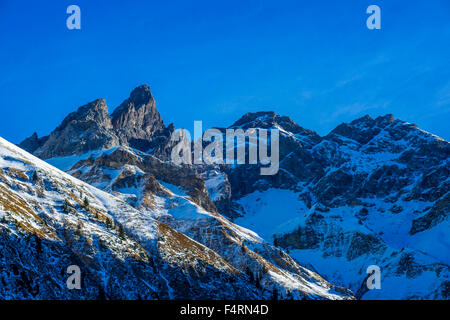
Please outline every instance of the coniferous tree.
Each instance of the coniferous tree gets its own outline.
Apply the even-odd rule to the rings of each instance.
[[[265,265],[263,265],[261,271],[261,276],[266,275],[268,272],[269,271]]]
[[[274,240],[273,243],[275,247],[278,247],[278,240],[276,236],[274,236]]]
[[[287,297],[289,300],[293,300],[293,296],[291,291],[289,289],[287,292]]]
[[[70,213],[70,205],[68,201],[66,200],[64,200],[63,207],[63,212],[67,214]]]
[[[38,180],[38,176],[36,171],[34,171],[32,178],[32,180],[35,184]]]
[[[108,218],[106,218],[106,224],[107,228],[112,228],[113,224],[113,223],[112,219]]]
[[[80,221],[77,225],[77,231],[75,231],[79,234],[81,234],[82,229],[83,227],[83,223]]]
[[[122,225],[120,225],[119,228],[119,234],[120,238],[124,239],[126,234],[125,233],[125,232]]]
[[[250,280],[250,282],[254,283],[253,282],[255,281],[253,271],[247,266],[246,270],[246,274],[249,276]]]
[[[257,288],[260,289],[262,288],[262,285],[261,284],[264,273],[262,272],[264,272],[264,268],[258,272],[257,273],[255,280],[256,284],[255,282]]]
[[[278,300],[278,289],[276,287],[273,289],[272,296],[272,300]]]

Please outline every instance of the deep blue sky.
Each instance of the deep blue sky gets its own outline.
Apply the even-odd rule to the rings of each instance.
[[[143,83],[149,83],[165,122],[192,129],[194,120],[204,120],[204,127],[230,125],[247,111],[272,110],[291,117],[302,126],[324,135],[342,122],[348,122],[367,113],[374,116],[390,113],[450,140],[450,0],[410,1],[391,0],[325,1],[259,1],[255,0],[155,1],[36,1],[0,0],[0,136],[17,143],[35,131],[41,136],[53,130],[68,113],[97,98],[105,97],[111,111],[127,97],[133,88]],[[76,31],[66,29],[66,7],[71,4],[80,5],[82,15],[82,30]],[[366,29],[366,8],[371,4],[380,5],[382,12],[382,30]]]

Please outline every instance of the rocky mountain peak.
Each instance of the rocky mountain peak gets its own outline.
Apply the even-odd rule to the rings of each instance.
[[[261,128],[266,129],[277,128],[290,134],[297,135],[305,137],[306,136],[312,141],[316,143],[320,140],[320,136],[315,132],[311,130],[303,128],[295,122],[288,116],[281,116],[276,113],[272,111],[262,111],[264,112],[247,113],[234,123],[230,128],[240,128],[244,129],[253,128]]]
[[[251,128],[251,127],[268,128],[276,124],[280,117],[279,115],[272,111],[263,111],[259,112],[254,113],[250,112],[245,114],[230,127]]]
[[[29,152],[30,152],[31,149],[31,153],[39,147],[39,143],[38,140],[39,140],[38,136],[36,132],[34,132],[31,136],[25,139],[21,144],[21,148]]]
[[[372,126],[374,123],[375,122],[373,118],[369,115],[364,115],[363,117],[353,120],[350,124],[354,126]]]
[[[155,146],[155,141],[165,135],[166,128],[160,114],[156,109],[156,103],[151,93],[149,86],[145,85],[141,85],[133,90],[130,95],[111,115],[113,126],[122,144],[128,144],[132,147],[143,151],[147,151]]]
[[[111,116],[114,124],[118,125],[125,122],[126,118],[133,113],[143,109],[141,113],[143,115],[149,113],[154,116],[158,118],[159,114],[156,109],[156,103],[154,99],[149,86],[144,84],[135,88],[130,94],[130,96],[115,109]]]
[[[129,99],[133,104],[136,108],[138,108],[143,105],[145,105],[151,103],[155,101],[153,97],[149,86],[145,84],[140,86],[139,86],[132,91]]]
[[[370,115],[366,115],[360,118],[354,120],[349,124],[352,126],[359,128],[363,130],[365,129],[372,128],[375,126],[380,127],[378,128],[383,128],[394,122],[395,120],[394,116],[391,114],[385,114],[387,115],[376,117],[374,120]]]
[[[353,121],[349,123],[343,123],[330,132],[326,137],[327,139],[334,140],[339,140],[343,137],[355,141],[360,144],[365,144],[371,140],[385,128],[394,122],[395,120],[392,114],[387,114],[387,115],[376,117],[378,118],[374,119],[368,115],[366,115]]]
[[[40,145],[34,152],[38,156],[44,159],[85,153],[91,150],[107,148],[119,145],[119,141],[114,132],[106,103],[104,99],[98,99],[81,107],[76,111],[68,115],[58,127]]]
[[[111,120],[109,114],[107,105],[105,99],[97,99],[83,106],[79,107],[77,111],[71,113],[66,117],[58,128],[56,128],[57,131],[61,131],[65,129],[68,125],[75,122],[79,124],[87,122],[92,121],[109,129],[113,128],[112,127]]]
[[[105,99],[98,99],[80,107],[77,111],[70,113],[54,131],[48,136],[40,138],[35,133],[18,145],[27,151],[45,159],[84,153],[94,150],[105,149],[120,145],[127,146],[146,152],[152,149],[162,151],[167,143],[174,129],[174,125],[165,126],[159,113],[156,109],[156,103],[148,85],[141,85],[133,90],[128,98],[110,115]]]
[[[387,115],[377,117],[375,120],[378,124],[379,126],[383,126],[383,127],[390,124],[391,123],[393,123],[395,119],[393,115],[391,114],[385,114]]]

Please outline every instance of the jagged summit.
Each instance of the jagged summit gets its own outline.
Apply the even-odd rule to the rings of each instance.
[[[131,92],[129,100],[133,102],[137,109],[141,106],[155,101],[153,97],[149,86],[145,84],[137,87]]]
[[[278,116],[277,115],[274,111],[262,111],[258,112],[249,112],[245,114],[235,122],[232,126],[233,127],[241,126],[244,124],[258,120],[267,119],[273,119]]]
[[[386,125],[393,122],[395,119],[393,115],[391,114],[385,114],[387,115],[377,117],[375,120],[376,121],[380,124]]]
[[[392,114],[387,114],[383,116],[380,116],[374,119],[369,115],[367,114],[362,117],[354,120],[350,123],[350,125],[358,127],[371,127],[375,126],[384,127],[389,124],[393,122],[394,122],[395,118]]]
[[[41,138],[39,138],[37,133],[35,131],[30,137],[25,139],[20,145],[23,149],[27,151],[32,153],[45,143],[45,142],[48,138],[48,136]]]
[[[105,99],[97,99],[81,107],[76,111],[69,114],[62,122],[49,136],[39,139],[36,133],[18,145],[24,149],[44,159],[85,153],[92,150],[105,149],[120,145],[129,146],[146,152],[150,149],[156,148],[167,143],[171,133],[174,129],[173,125],[165,126],[159,113],[156,109],[156,103],[148,85],[141,85],[133,90],[128,98],[110,115]]]
[[[318,143],[321,139],[319,135],[315,131],[303,128],[287,116],[282,116],[272,111],[262,111],[264,112],[246,113],[230,127],[234,129],[239,128],[245,129],[252,128],[262,128],[267,129],[276,128],[286,135],[292,135],[311,145]]]
[[[368,142],[378,134],[386,127],[395,121],[394,115],[390,114],[386,114],[386,115],[378,117],[374,119],[368,115],[366,115],[360,118],[356,119],[349,123],[343,123],[339,125],[328,134],[325,138],[335,140],[344,137],[358,142],[359,143],[364,144]]]
[[[129,97],[120,105],[117,107],[111,115],[112,119],[115,119],[125,112],[129,112],[130,108],[138,109],[143,106],[150,105],[156,109],[156,103],[154,99],[149,86],[144,84],[137,87],[131,92]]]
[[[76,154],[82,154],[92,150],[107,148],[119,145],[119,141],[113,129],[108,111],[108,107],[104,99],[98,99],[81,107],[76,111],[68,115],[56,129],[50,134],[48,138],[38,144],[38,148],[34,150],[29,150],[41,158],[45,159]]]
[[[328,140],[338,141],[342,142],[342,139],[349,139],[361,145],[374,144],[387,144],[389,139],[391,145],[396,145],[392,142],[402,141],[405,147],[406,143],[416,146],[435,145],[438,147],[448,148],[448,142],[419,128],[418,126],[399,119],[395,119],[391,113],[386,115],[377,117],[374,119],[368,115],[357,119],[349,123],[342,123],[334,129],[324,138]]]
[[[272,111],[262,111],[264,112],[248,113],[244,115],[231,126],[231,128],[235,128],[239,127],[244,129],[249,128],[271,128],[275,126],[279,126],[286,130],[293,133],[297,133],[302,130],[305,130],[296,123],[290,118],[286,116],[281,116],[276,113]]]
[[[64,130],[71,122],[76,121],[88,121],[92,120],[106,126],[108,128],[112,128],[107,105],[105,99],[97,99],[89,103],[78,108],[78,110],[69,114],[63,121],[60,126],[55,129],[58,131]]]

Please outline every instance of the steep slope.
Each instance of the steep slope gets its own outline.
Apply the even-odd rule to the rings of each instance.
[[[203,181],[192,169],[186,166],[181,167],[160,160],[150,155],[129,148],[122,147],[105,151],[100,154],[91,155],[88,159],[79,161],[68,172],[74,176],[113,194],[172,228],[185,234],[218,253],[234,268],[249,276],[250,280],[263,290],[260,298],[270,298],[275,289],[281,298],[299,298],[305,295],[320,296],[332,298],[336,296],[350,297],[351,293],[345,289],[332,286],[318,275],[299,265],[280,249],[275,248],[250,231],[232,223],[217,212],[209,197]]]
[[[167,226],[136,210],[122,201],[74,178],[39,160],[0,138],[0,248],[0,284],[0,299],[86,299],[107,298],[111,299],[226,298],[256,298],[256,291],[237,270],[224,261],[219,255]],[[65,283],[67,277],[65,271],[69,265],[77,265],[82,269],[82,290],[68,290]]]
[[[1,268],[0,281],[3,285],[0,291],[0,297],[7,299],[91,299],[99,298],[120,299],[170,299],[179,298],[239,299],[270,298],[272,293],[266,292],[248,275],[231,265],[215,252],[155,219],[151,211],[138,211],[120,199],[73,178],[0,138],[0,245],[2,249],[0,259]],[[285,286],[292,289],[292,296],[299,298],[328,298],[332,299],[351,298],[349,293],[332,292],[334,287],[310,271],[304,270],[310,281],[291,276],[288,272],[281,273],[281,281],[289,281]],[[65,269],[71,265],[79,265],[83,275],[83,285],[81,290],[68,290],[65,284]],[[269,269],[261,283],[269,282],[280,274]],[[190,201],[191,209],[181,210],[183,215],[196,207]]]

